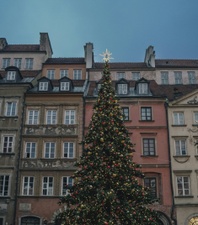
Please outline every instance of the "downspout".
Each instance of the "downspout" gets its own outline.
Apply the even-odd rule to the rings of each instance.
[[[15,225],[15,221],[17,225],[16,219],[17,209],[18,192],[19,188],[18,190],[19,181],[18,183],[19,179],[19,170],[20,160],[21,152],[22,140],[23,124],[24,120],[24,116],[25,100],[25,93],[23,93],[23,98],[24,96],[22,104],[21,123],[20,126],[19,141],[18,150],[18,155],[16,169],[17,169],[15,185],[16,185],[15,194],[14,211],[13,225]]]
[[[174,216],[174,211],[175,207],[174,196],[173,186],[172,177],[172,166],[171,161],[170,146],[170,138],[169,134],[170,134],[169,130],[168,115],[168,102],[165,102],[164,105],[165,105],[166,119],[167,126],[168,140],[168,154],[169,160],[170,176],[171,189],[172,199],[171,214],[171,220],[174,221],[174,225],[177,225],[177,221],[175,217]]]

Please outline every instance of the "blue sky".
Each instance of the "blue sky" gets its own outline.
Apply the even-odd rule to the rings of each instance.
[[[171,59],[198,59],[198,0],[99,0],[1,0],[0,15],[0,37],[5,37],[9,44],[35,44],[39,43],[39,32],[48,32],[53,50],[53,57],[84,57],[84,44],[91,41],[94,45],[94,49],[95,61],[102,61],[99,55],[107,49],[112,52],[113,62],[140,62],[144,60],[145,50],[149,45],[153,45],[156,53],[156,58]]]

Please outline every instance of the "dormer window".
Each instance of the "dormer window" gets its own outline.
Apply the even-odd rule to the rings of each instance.
[[[47,91],[48,89],[48,82],[39,82],[39,91]]]
[[[139,83],[138,86],[138,94],[142,94],[143,95],[148,94],[148,83]]]
[[[128,84],[118,84],[117,86],[118,90],[118,94],[127,94],[128,92]]]
[[[16,79],[16,71],[8,71],[7,74],[7,80],[12,81]]]
[[[60,90],[63,91],[69,91],[70,89],[70,82],[61,82],[60,85]]]

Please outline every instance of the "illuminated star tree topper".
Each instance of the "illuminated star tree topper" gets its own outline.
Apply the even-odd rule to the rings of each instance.
[[[103,61],[105,62],[109,62],[111,58],[112,59],[114,58],[111,57],[112,53],[109,53],[111,52],[106,49],[106,51],[99,55],[103,57]]]

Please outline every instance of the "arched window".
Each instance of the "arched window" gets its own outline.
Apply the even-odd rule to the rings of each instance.
[[[198,216],[191,218],[189,221],[188,225],[198,225]]]
[[[21,225],[40,225],[40,219],[36,217],[30,216],[25,217],[21,218]]]

